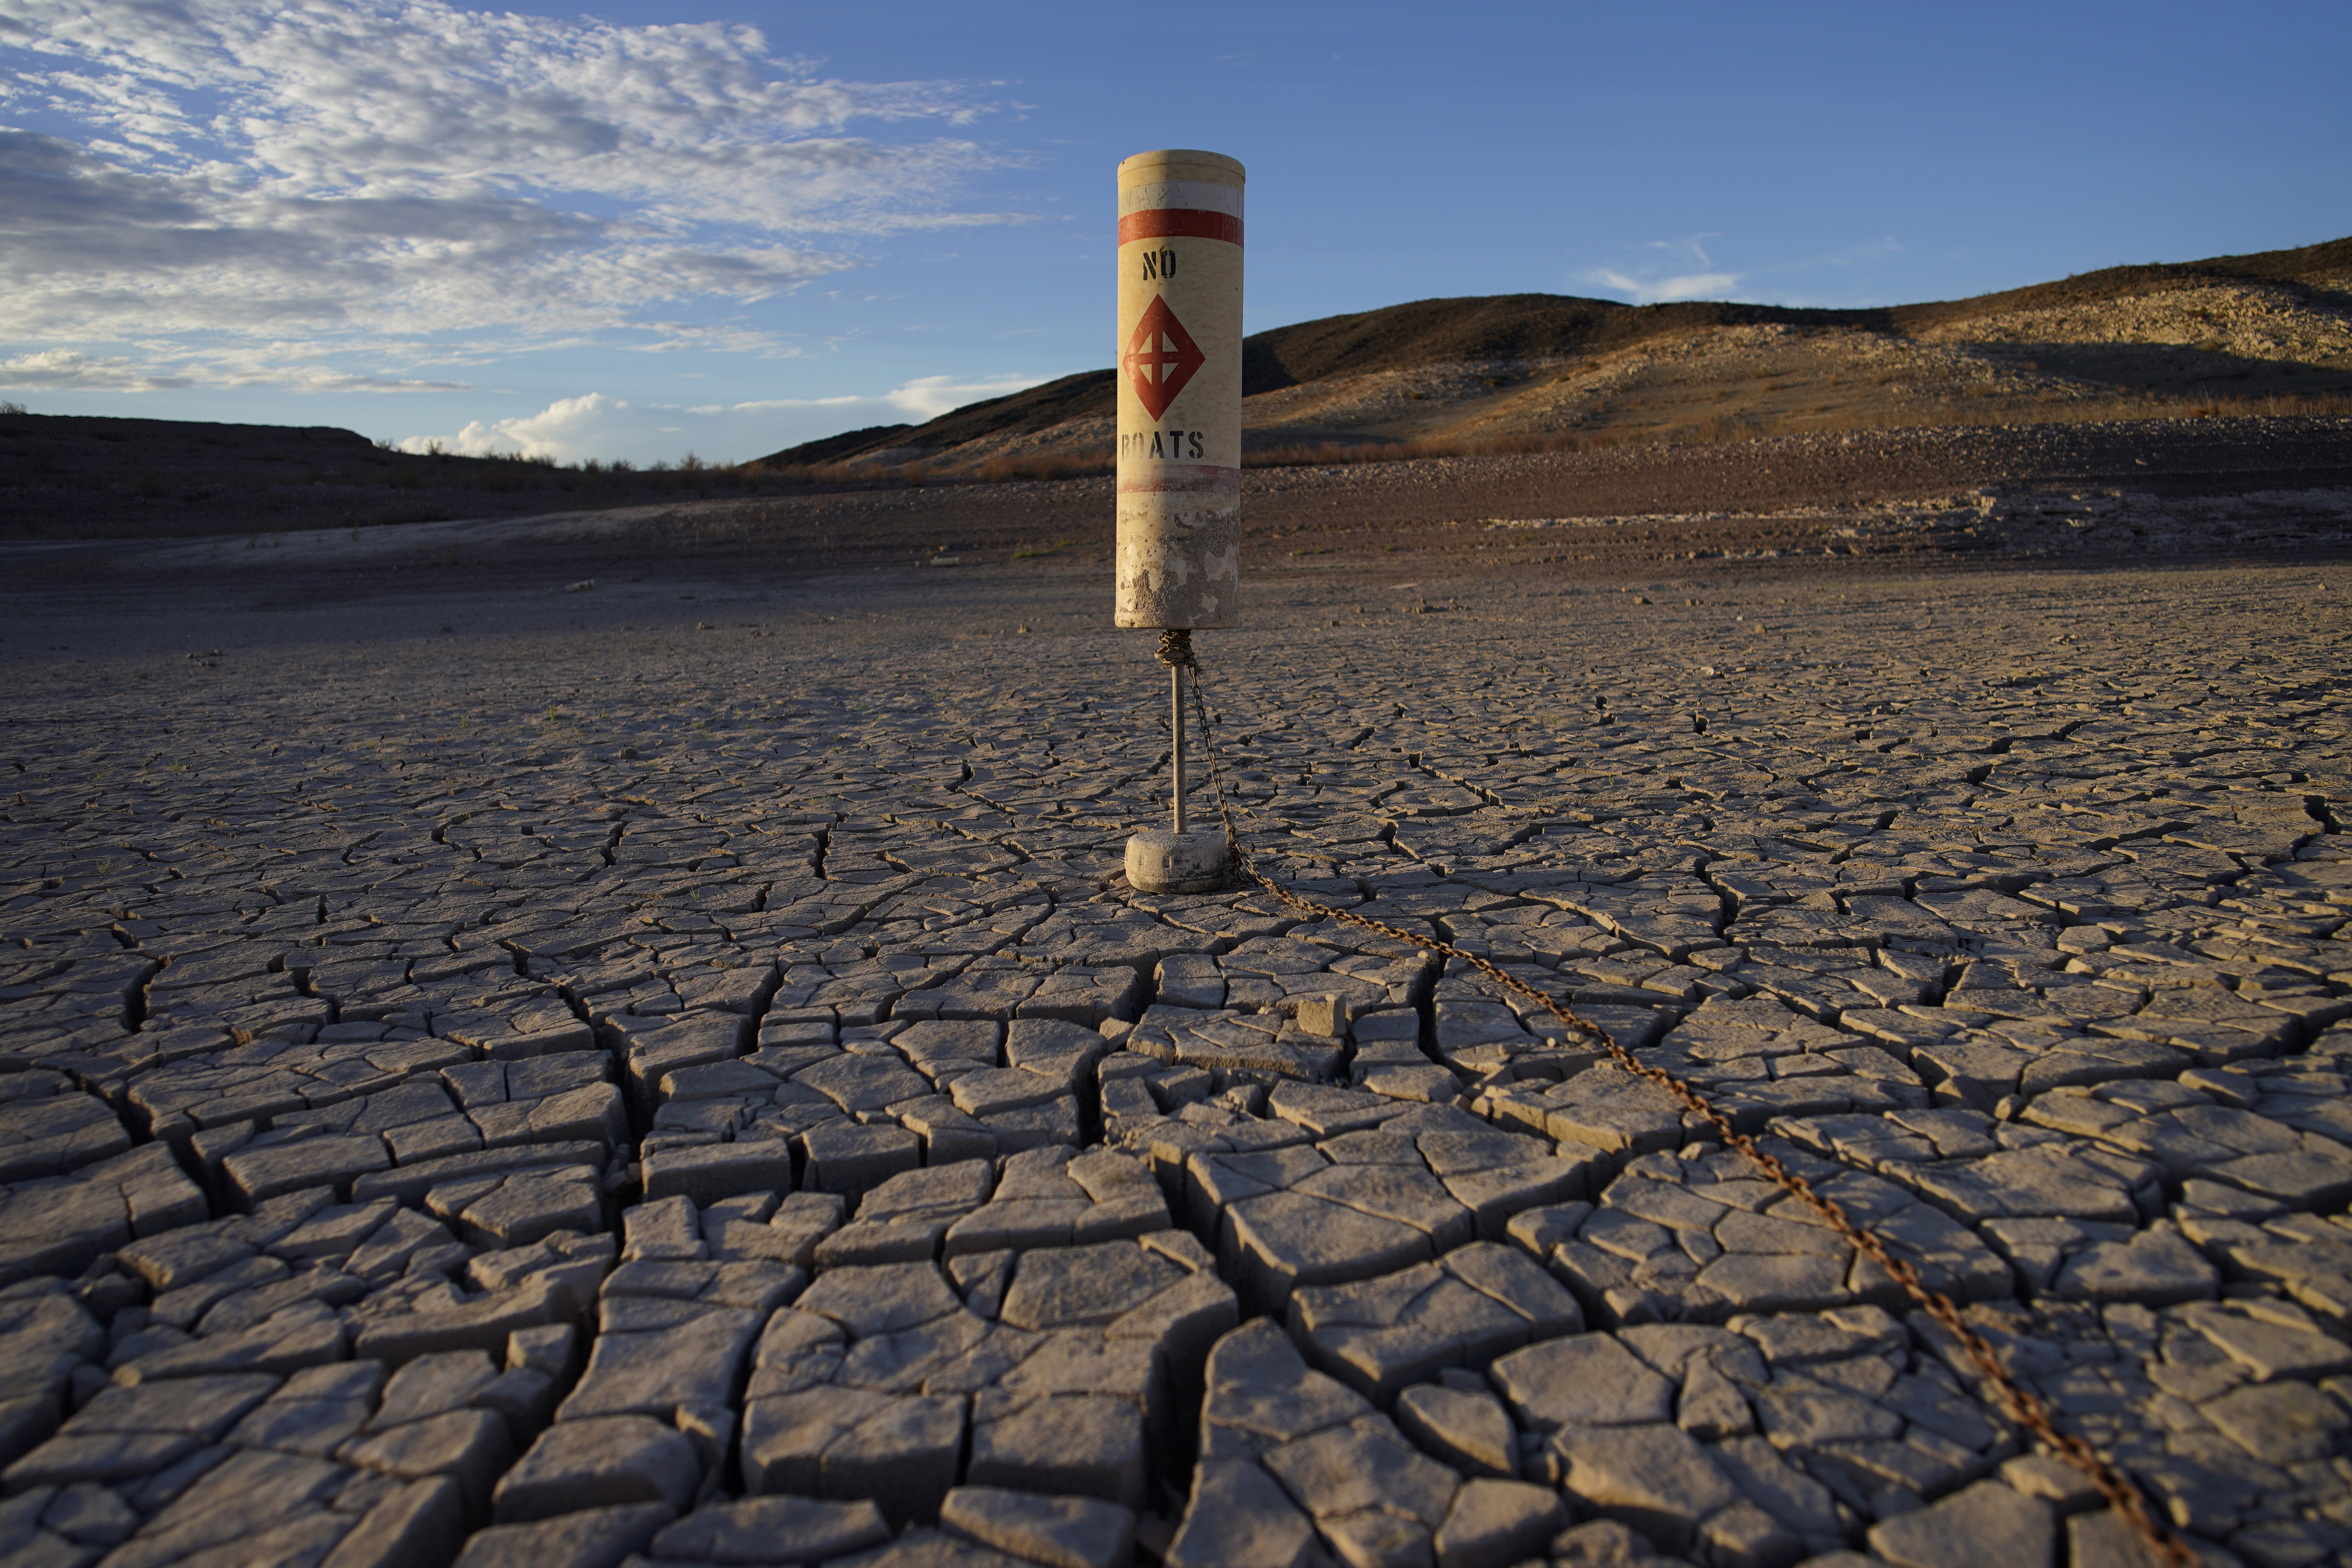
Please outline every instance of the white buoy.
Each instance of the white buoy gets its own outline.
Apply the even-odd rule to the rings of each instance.
[[[1121,626],[1195,629],[1232,626],[1238,605],[1243,308],[1243,165],[1232,159],[1204,152],[1160,151],[1130,156],[1118,166],[1118,294],[1117,624]]]
[[[1186,634],[1176,640],[1188,657],[1190,631],[1233,626],[1238,607],[1243,308],[1243,165],[1229,157],[1196,150],[1166,150],[1130,156],[1118,168],[1116,625]],[[1172,827],[1135,834],[1126,848],[1127,879],[1139,890],[1165,893],[1211,892],[1225,883],[1227,857],[1222,830],[1193,830],[1185,819],[1184,663],[1171,662]]]

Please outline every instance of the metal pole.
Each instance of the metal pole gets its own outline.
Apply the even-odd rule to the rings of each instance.
[[[1171,725],[1173,740],[1173,831],[1179,835],[1186,833],[1184,752],[1183,693],[1184,672],[1181,666],[1171,666]]]

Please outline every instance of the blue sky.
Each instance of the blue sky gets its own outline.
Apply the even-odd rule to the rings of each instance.
[[[2344,5],[1812,5],[890,4],[778,5],[728,0],[495,11],[384,0],[310,0],[301,7],[201,0],[0,0],[0,393],[41,411],[350,426],[373,438],[584,457],[738,458],[1111,363],[1112,170],[1132,151],[1197,145],[1249,164],[1249,320],[1253,330],[1422,298],[1524,291],[1853,305],[1960,297],[2110,265],[2304,245],[2352,232],[2352,97],[2340,84],[2352,19]]]

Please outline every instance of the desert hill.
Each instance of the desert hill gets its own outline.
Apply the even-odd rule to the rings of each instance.
[[[1832,311],[1706,301],[1650,306],[1539,294],[1418,301],[1258,332],[1245,342],[1245,453],[1253,467],[1370,459],[1644,452],[1630,469],[1602,464],[1571,485],[1560,471],[1475,505],[1615,509],[1782,505],[1810,494],[1936,489],[2039,476],[2084,482],[2147,470],[2140,446],[2189,452],[2174,484],[2289,486],[2346,483],[2341,416],[2352,413],[2352,238],[2292,250],[2105,270],[1966,300]],[[0,403],[0,539],[26,542],[244,534],[256,546],[285,531],[795,496],[943,480],[1051,479],[1108,470],[1114,430],[1113,373],[1105,368],[965,406],[923,425],[856,429],[740,465],[553,463],[392,451],[347,430],[34,414]],[[1927,428],[2011,433],[1964,462],[1790,483],[1755,493],[1704,477],[1752,441]],[[2101,453],[2053,464],[2033,430],[2073,426]],[[2186,420],[2215,416],[2328,416],[2314,419],[2213,419],[2185,447]],[[1469,494],[1423,497],[1403,511],[1472,507]],[[1455,484],[1441,464],[1415,469],[1418,483]],[[1253,482],[1254,508],[1280,485]]]
[[[1816,429],[2181,414],[2201,405],[2284,399],[2324,407],[2352,392],[2352,237],[2290,250],[2111,268],[1967,300],[1859,310],[1815,310],[1707,301],[1643,306],[1544,293],[1425,300],[1271,329],[1244,341],[1244,419],[1248,446],[1257,453],[1589,436],[1601,445],[1654,437],[1717,439]],[[922,463],[935,473],[976,470],[991,462],[1107,459],[1115,409],[1113,371],[1102,368],[964,406],[919,426],[885,426],[785,449],[761,460],[773,465]]]
[[[547,461],[398,451],[343,429],[31,413],[0,404],[0,541],[54,541],[246,534],[253,541],[289,530],[426,522],[605,508],[799,488],[790,478],[689,461],[636,468],[625,464],[560,467]]]

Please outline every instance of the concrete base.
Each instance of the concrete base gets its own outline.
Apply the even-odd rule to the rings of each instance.
[[[1227,871],[1226,842],[1222,829],[1176,833],[1167,830],[1145,830],[1133,835],[1127,843],[1125,862],[1127,879],[1137,890],[1154,893],[1197,893],[1221,890],[1225,885]]]

